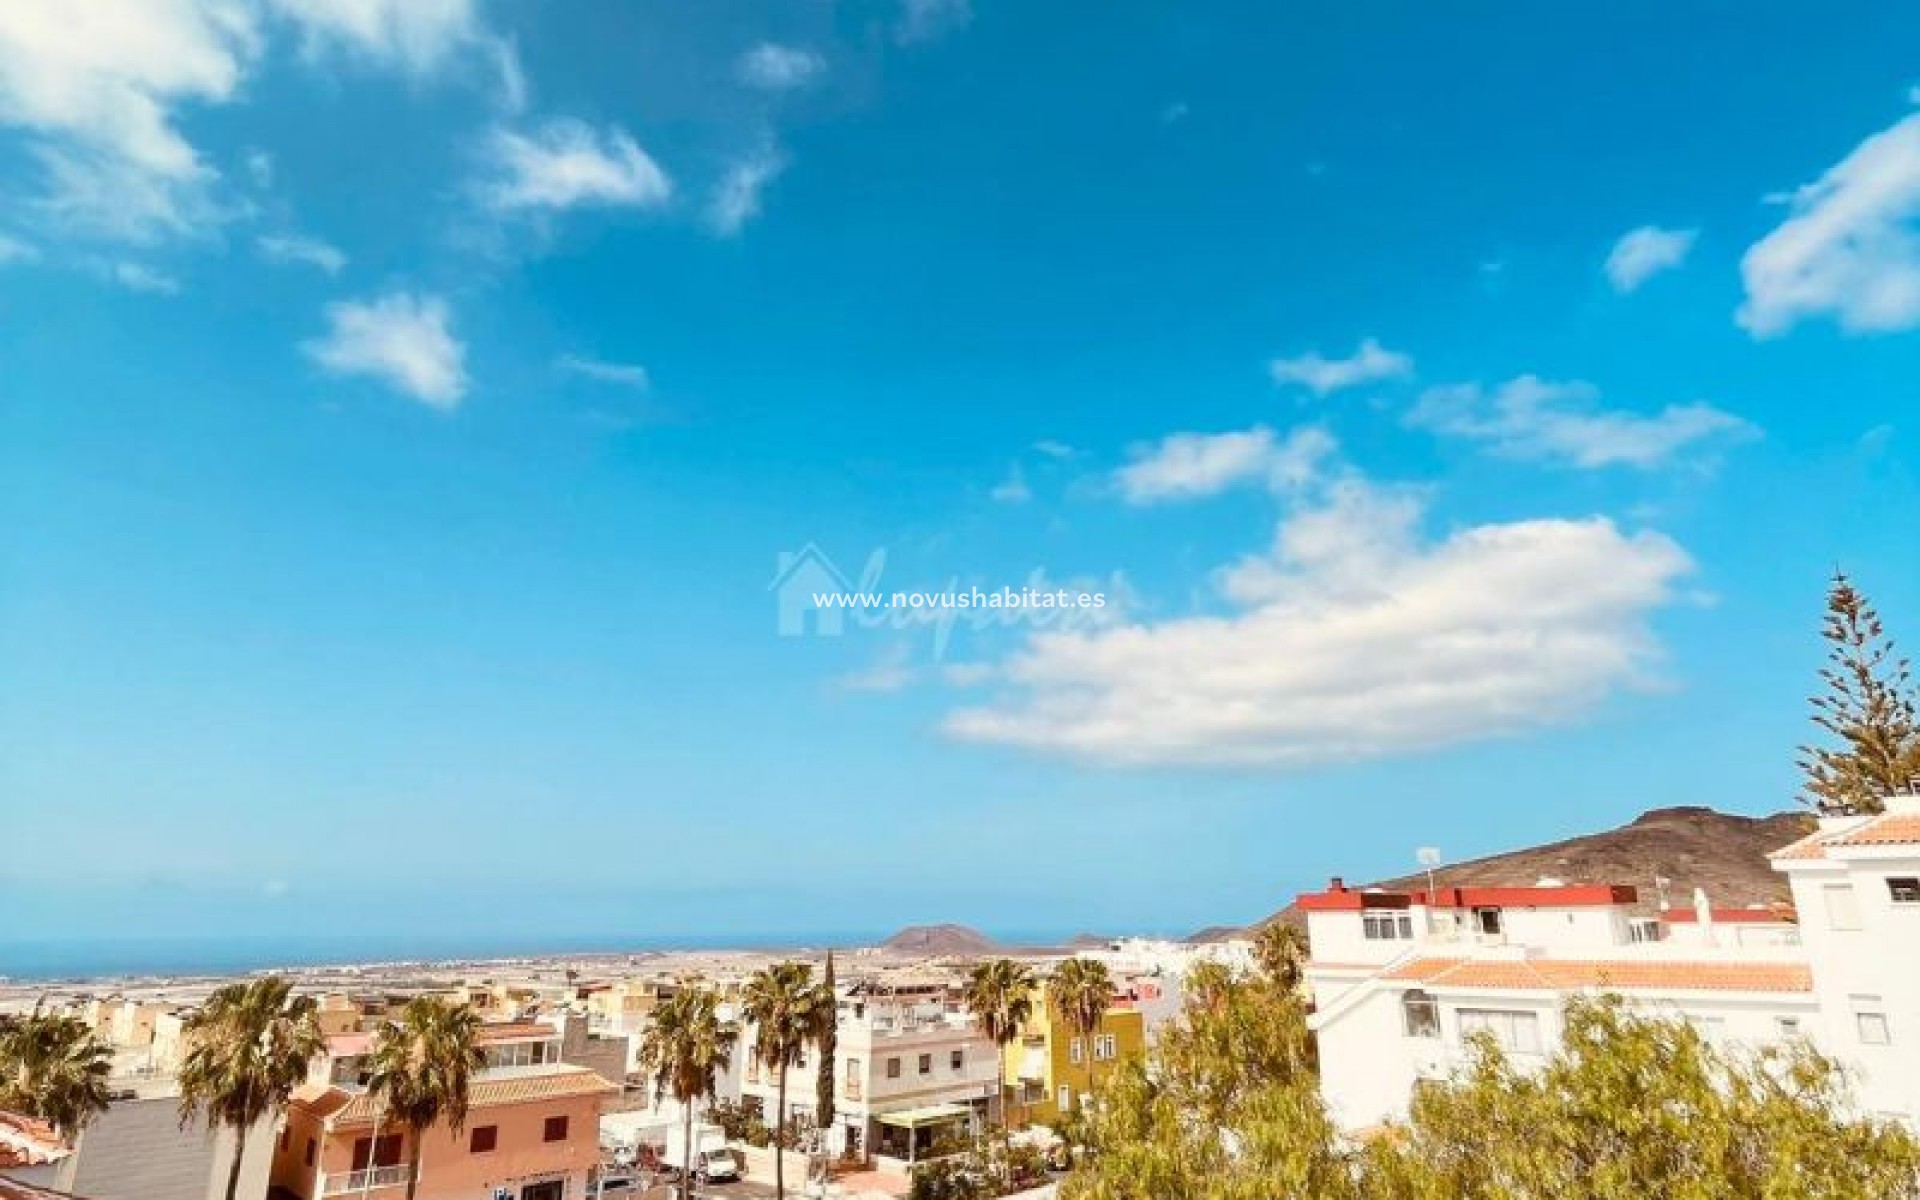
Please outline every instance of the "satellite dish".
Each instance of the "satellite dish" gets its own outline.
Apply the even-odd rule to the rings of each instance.
[[[1425,846],[1418,848],[1416,855],[1418,863],[1423,866],[1430,867],[1439,865],[1442,860],[1441,852],[1438,847]]]

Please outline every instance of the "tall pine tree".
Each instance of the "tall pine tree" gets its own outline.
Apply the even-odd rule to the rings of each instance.
[[[1874,813],[1882,811],[1887,796],[1914,791],[1920,778],[1920,719],[1916,715],[1909,662],[1897,655],[1873,607],[1843,573],[1837,574],[1829,591],[1823,637],[1829,643],[1828,664],[1818,672],[1826,693],[1812,698],[1814,723],[1834,739],[1835,744],[1802,747],[1800,765],[1805,777],[1804,799],[1825,814]]]
[[[818,1128],[824,1131],[832,1127],[835,1114],[835,1054],[837,1046],[837,1020],[828,1020],[824,1025],[818,1043],[820,1061],[816,1081],[815,1121]],[[821,985],[830,1006],[838,1008],[833,955],[829,949]]]

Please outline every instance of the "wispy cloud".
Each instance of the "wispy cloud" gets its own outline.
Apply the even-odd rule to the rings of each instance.
[[[912,665],[909,648],[903,644],[896,644],[889,647],[876,661],[865,667],[842,676],[837,682],[840,690],[856,692],[889,693],[902,690],[919,678],[919,671]]]
[[[1827,316],[1851,332],[1873,333],[1907,329],[1920,325],[1920,114],[1915,114],[1864,140],[1818,179],[1790,194],[1788,218],[1748,250],[1741,264],[1746,297],[1735,319],[1756,338],[1778,335],[1809,318]]]
[[[1011,504],[1025,503],[1032,498],[1032,492],[1020,465],[1016,463],[1011,466],[1007,476],[990,490],[989,497],[996,502]]]
[[[1184,764],[1286,768],[1404,755],[1579,719],[1616,692],[1654,684],[1660,656],[1647,619],[1670,602],[1693,564],[1680,546],[1658,532],[1626,533],[1606,519],[1521,521],[1468,526],[1435,541],[1424,536],[1422,496],[1346,473],[1332,480],[1279,522],[1271,549],[1236,563],[1216,576],[1231,613],[1123,623],[1099,630],[1036,635],[994,673],[1005,687],[984,703],[952,712],[945,729],[958,739],[1014,745],[1113,766]]]
[[[113,264],[111,274],[115,282],[129,290],[148,294],[171,295],[179,294],[181,288],[177,279],[170,275],[135,262],[121,261]]]
[[[776,92],[796,89],[815,81],[825,70],[826,62],[818,53],[805,49],[764,41],[743,53],[735,64],[735,77],[748,86],[763,90]]]
[[[447,410],[455,409],[467,390],[464,345],[452,334],[448,305],[439,297],[394,291],[368,301],[333,304],[327,310],[329,328],[326,336],[304,344],[308,356],[332,373],[370,376],[432,407]]]
[[[1075,457],[1079,452],[1075,447],[1056,439],[1042,439],[1033,443],[1032,449],[1036,452],[1050,458],[1065,460]]]
[[[312,57],[335,53],[362,58],[384,66],[397,66],[419,75],[434,71],[462,50],[486,38],[474,0],[269,0],[271,9],[300,28],[304,52]]]
[[[615,362],[566,354],[558,360],[557,365],[562,372],[582,377],[597,382],[646,391],[650,386],[650,375],[643,365]]]
[[[263,256],[276,263],[309,265],[331,275],[336,274],[346,265],[347,257],[342,251],[321,239],[295,234],[263,235],[256,239],[256,245]]]
[[[482,201],[497,212],[553,211],[582,206],[624,206],[648,208],[664,205],[672,195],[672,183],[666,173],[626,132],[616,127],[599,132],[577,119],[554,118],[527,132],[496,129],[488,145],[491,176],[478,186]]]
[[[722,176],[711,197],[706,212],[708,226],[721,236],[729,237],[738,234],[761,210],[763,191],[787,168],[788,160],[778,147],[769,143],[757,148],[731,165]]]
[[[1692,229],[1669,229],[1648,225],[1632,230],[1619,238],[1611,249],[1605,264],[1605,272],[1614,289],[1622,294],[1634,291],[1655,275],[1678,267],[1684,263],[1697,237],[1697,231]]]
[[[1506,457],[1556,462],[1580,468],[1623,466],[1645,469],[1663,465],[1689,449],[1754,436],[1758,430],[1740,418],[1704,402],[1677,404],[1647,414],[1602,408],[1598,388],[1582,381],[1556,382],[1525,374],[1489,390],[1474,382],[1428,389],[1407,416],[1407,424],[1439,434],[1480,442]]]
[[[1240,484],[1255,483],[1278,489],[1294,488],[1312,478],[1322,461],[1334,450],[1334,442],[1323,429],[1307,425],[1282,438],[1266,427],[1223,433],[1178,433],[1134,448],[1132,461],[1113,472],[1113,482],[1120,496],[1129,503],[1139,505],[1212,496]]]
[[[937,40],[969,25],[973,15],[969,0],[901,0],[894,30],[896,40],[903,44],[925,43]]]
[[[1290,358],[1277,358],[1270,363],[1269,370],[1274,382],[1282,386],[1300,386],[1318,396],[1368,383],[1409,377],[1413,369],[1412,359],[1404,354],[1388,350],[1372,337],[1362,341],[1353,355],[1345,358],[1328,358],[1314,351]]]
[[[33,261],[39,257],[39,251],[33,245],[4,234],[0,234],[0,265]]]

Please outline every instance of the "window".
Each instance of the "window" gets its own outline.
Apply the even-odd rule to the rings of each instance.
[[[313,1166],[316,1158],[317,1146],[314,1138],[308,1137],[305,1143],[304,1162],[306,1166]]]
[[[1631,918],[1628,923],[1629,941],[1635,944],[1654,943],[1662,940],[1663,932],[1660,921],[1656,918]]]
[[[1829,884],[1822,887],[1822,894],[1830,929],[1838,931],[1854,931],[1862,928],[1856,895],[1851,884]]]
[[[1429,994],[1417,988],[1405,992],[1402,998],[1403,1022],[1406,1037],[1439,1038],[1440,1032],[1438,1002]]]
[[[887,1060],[886,1071],[886,1077],[890,1079],[898,1079],[901,1075],[901,1059],[898,1057],[891,1057]]]
[[[1775,1028],[1776,1036],[1784,1041],[1797,1037],[1801,1030],[1799,1018],[1790,1016],[1775,1017]]]
[[[1094,1039],[1093,1056],[1096,1061],[1111,1061],[1117,1058],[1117,1037],[1112,1034],[1100,1034]]]
[[[923,1076],[931,1074],[932,1070],[932,1054],[922,1054],[918,1056],[918,1073]]]
[[[477,1154],[493,1152],[497,1146],[498,1127],[494,1125],[473,1127],[470,1134],[470,1153]]]
[[[1474,910],[1475,928],[1483,935],[1499,935],[1502,930],[1502,917],[1500,908],[1486,907]]]
[[[1076,1036],[1069,1042],[1069,1059],[1072,1064],[1081,1064],[1084,1057],[1082,1038]]]
[[[376,1145],[371,1138],[357,1138],[354,1144],[351,1170],[358,1172],[374,1167],[396,1166],[401,1162],[402,1136],[396,1134],[380,1137]]]
[[[1057,1107],[1063,1114],[1072,1109],[1072,1095],[1070,1085],[1059,1085]]]
[[[1368,940],[1410,940],[1412,936],[1411,914],[1386,910],[1368,910],[1363,912],[1363,935]]]
[[[1889,877],[1887,883],[1892,903],[1899,905],[1920,905],[1920,877]]]
[[[1856,1031],[1859,1042],[1866,1045],[1888,1045],[1892,1042],[1889,1022],[1878,996],[1857,995],[1851,997],[1856,1023]]]
[[[1525,1011],[1462,1009],[1459,1013],[1460,1033],[1463,1040],[1473,1034],[1483,1032],[1491,1035],[1502,1049],[1510,1052],[1531,1054],[1540,1052],[1540,1045],[1537,1014]]]
[[[569,1118],[564,1115],[546,1118],[543,1127],[543,1141],[549,1143],[565,1141],[568,1135]]]
[[[964,1061],[964,1051],[957,1049],[950,1052],[950,1069],[957,1072],[963,1069]]]

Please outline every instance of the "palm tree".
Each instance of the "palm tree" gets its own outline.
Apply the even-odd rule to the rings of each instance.
[[[981,1027],[996,1047],[997,1093],[1001,1102],[1001,1125],[1006,1128],[1006,1077],[1004,1051],[1018,1036],[1032,1012],[1034,979],[1029,968],[1008,959],[1003,958],[976,963],[972,969],[963,990],[964,1002],[980,1022]]]
[[[1058,966],[1048,986],[1049,1003],[1060,1020],[1077,1034],[1083,1043],[1088,1093],[1092,1092],[1094,1076],[1094,1034],[1099,1030],[1113,997],[1112,981],[1106,965],[1095,959],[1075,957]]]
[[[181,1125],[204,1113],[210,1126],[227,1126],[236,1138],[226,1191],[227,1200],[236,1197],[248,1132],[262,1119],[283,1109],[293,1090],[306,1079],[310,1062],[325,1044],[315,1017],[316,1003],[312,996],[291,996],[291,983],[275,975],[219,988],[186,1022],[183,1032],[187,1049],[179,1075]]]
[[[710,991],[688,988],[673,995],[656,1008],[638,1054],[643,1071],[652,1076],[656,1101],[669,1094],[683,1106],[685,1127],[685,1159],[682,1174],[682,1195],[691,1200],[693,1165],[693,1107],[698,1100],[714,1098],[718,1073],[727,1068],[739,1036],[737,1030],[718,1016],[718,997]]]
[[[0,1106],[47,1121],[63,1139],[69,1139],[109,1105],[108,1079],[111,1072],[112,1049],[79,1018],[42,1012],[37,1005],[32,1014],[0,1024]]]
[[[456,1136],[463,1127],[468,1113],[472,1076],[485,1067],[485,1055],[476,1042],[482,1019],[473,1008],[438,996],[415,996],[402,1008],[399,1023],[388,1022],[370,1059],[369,1093],[385,1102],[385,1113],[406,1132],[409,1149],[406,1200],[413,1200],[419,1179],[422,1144],[426,1132],[444,1121]],[[378,1137],[370,1148],[367,1170],[378,1167]]]
[[[788,1068],[801,1064],[807,1045],[822,1042],[834,1025],[835,1006],[832,994],[813,982],[811,965],[798,962],[785,962],[765,967],[749,978],[744,989],[742,1017],[755,1027],[754,1057],[778,1070],[777,1099],[774,1121],[776,1200],[784,1200],[784,1157],[781,1135],[786,1126]]]

